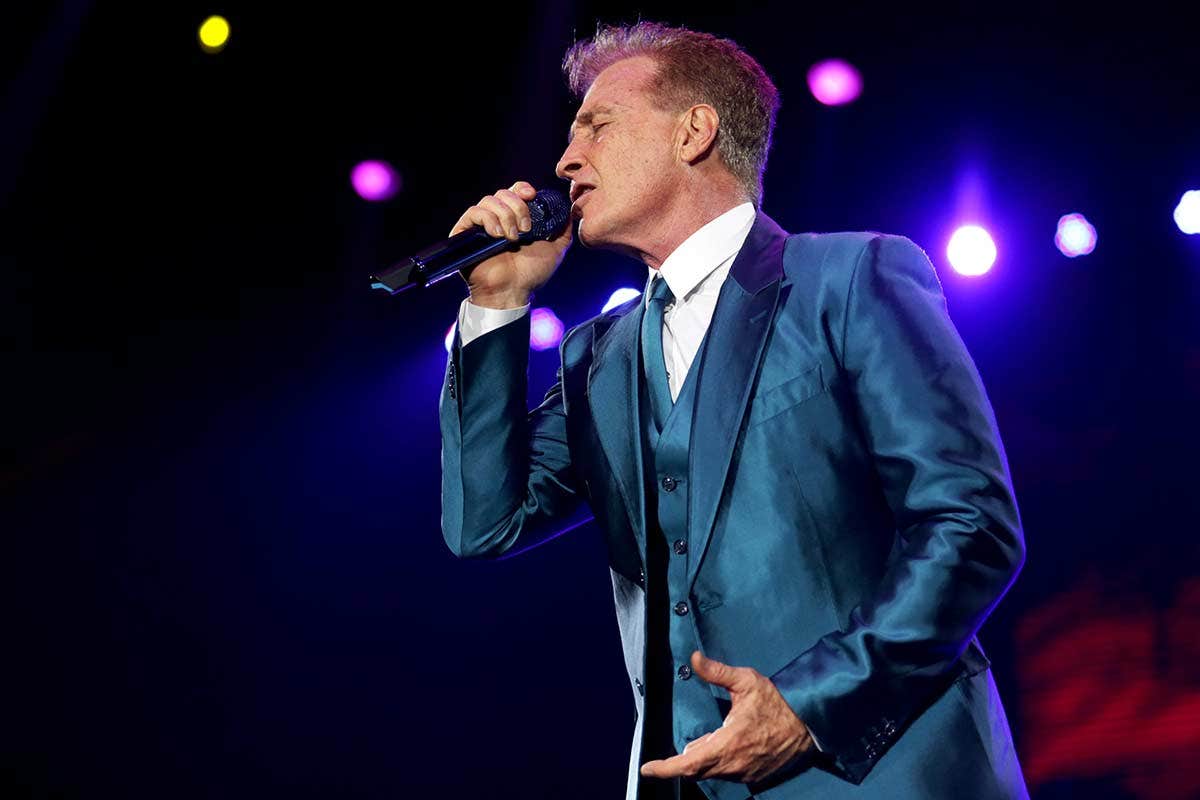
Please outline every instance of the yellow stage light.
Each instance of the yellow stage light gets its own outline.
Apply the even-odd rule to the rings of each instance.
[[[230,26],[226,19],[215,14],[206,19],[199,28],[199,38],[202,49],[209,53],[216,53],[221,51],[227,43],[230,32]]]

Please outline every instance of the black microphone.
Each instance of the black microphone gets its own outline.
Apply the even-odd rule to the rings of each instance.
[[[563,229],[570,219],[570,203],[562,192],[555,190],[540,190],[528,204],[531,218],[531,230],[520,234],[516,242],[503,238],[494,238],[478,225],[431,246],[406,259],[370,276],[372,288],[385,290],[394,295],[412,286],[421,285],[427,287],[461,270],[475,265],[504,250],[515,250],[534,241],[554,239]]]

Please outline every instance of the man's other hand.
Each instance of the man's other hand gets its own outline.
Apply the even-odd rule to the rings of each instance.
[[[728,689],[733,704],[721,727],[687,744],[682,753],[667,759],[651,761],[642,765],[641,774],[647,777],[664,778],[683,777],[691,779],[721,778],[746,783],[762,781],[814,747],[813,739],[806,726],[796,715],[770,680],[752,668],[731,666],[707,658],[697,651],[691,655],[691,664],[695,675],[708,682]]]

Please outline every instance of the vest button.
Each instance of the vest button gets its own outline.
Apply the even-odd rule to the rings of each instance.
[[[676,479],[669,475],[663,477],[661,483],[662,488],[667,492],[673,492],[678,483]]]
[[[692,676],[692,671],[689,665],[683,664],[678,669],[677,674],[680,680],[687,680]]]
[[[688,614],[689,608],[687,602],[681,601],[675,604],[674,608],[674,612],[679,616],[684,616]]]
[[[678,539],[673,542],[673,550],[676,555],[685,555],[688,551],[688,545],[686,540]]]

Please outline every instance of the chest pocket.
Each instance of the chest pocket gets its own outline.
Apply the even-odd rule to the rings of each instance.
[[[821,368],[819,364],[774,386],[758,391],[752,403],[747,422],[748,427],[766,421],[823,392],[826,388]]]

